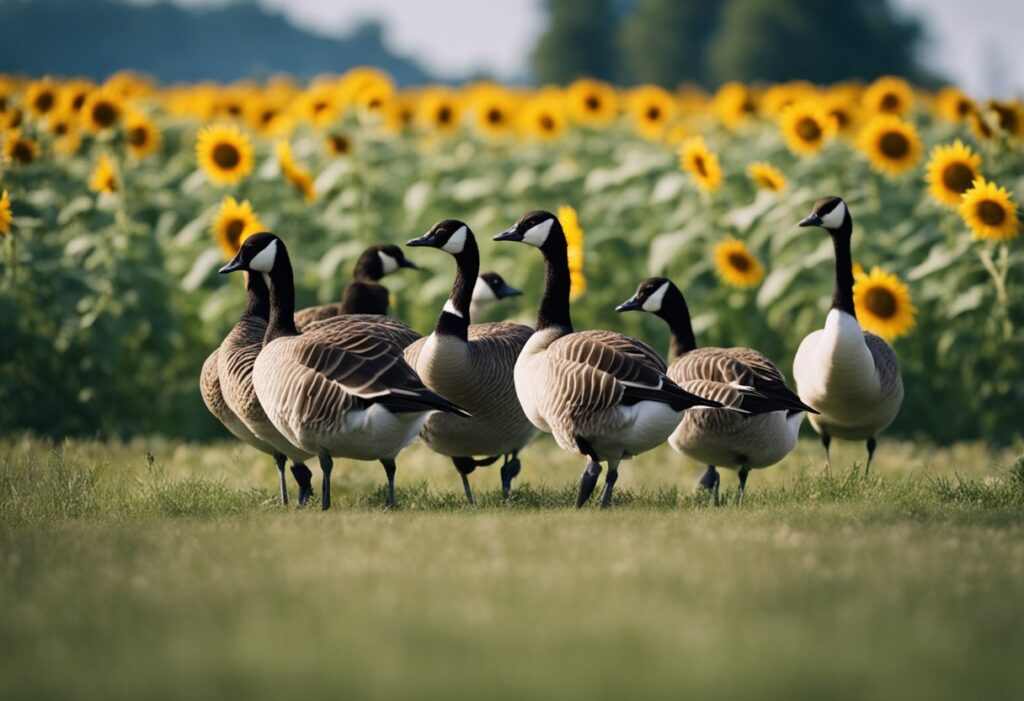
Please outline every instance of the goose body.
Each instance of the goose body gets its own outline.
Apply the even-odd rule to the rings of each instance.
[[[526,416],[540,429],[551,433],[562,450],[588,457],[577,498],[577,507],[584,505],[593,491],[604,461],[609,465],[601,505],[609,506],[620,460],[645,452],[665,441],[677,426],[685,409],[698,405],[719,406],[717,402],[700,398],[678,387],[665,374],[665,364],[655,351],[641,341],[608,331],[574,332],[569,311],[570,282],[566,238],[557,218],[548,212],[529,212],[494,240],[523,242],[540,249],[544,253],[546,280],[536,328],[517,360],[514,373],[516,392]]]
[[[817,408],[821,414],[810,418],[811,424],[821,437],[827,461],[831,439],[866,440],[868,453],[865,471],[869,470],[876,443],[875,436],[895,419],[902,402],[904,391],[897,358],[892,349],[881,337],[863,330],[857,320],[853,297],[853,282],[851,249],[852,219],[846,203],[838,197],[823,197],[815,204],[811,214],[801,222],[799,226],[817,226],[827,230],[835,248],[835,279],[832,304],[823,329],[812,332],[801,343],[795,358],[793,371],[801,399]]]
[[[200,390],[204,403],[212,415],[220,421],[231,434],[243,442],[266,454],[275,454],[274,449],[267,443],[256,437],[230,408],[224,398],[220,383],[218,366],[219,346],[208,357],[202,367],[200,378]]]
[[[716,401],[728,409],[704,409],[687,411],[668,440],[672,448],[709,466],[701,483],[714,491],[717,499],[718,477],[716,467],[738,469],[740,482],[737,498],[741,500],[749,470],[772,466],[793,450],[805,411],[813,413],[787,385],[779,368],[761,352],[748,348],[697,347],[688,307],[684,297],[676,285],[666,278],[654,277],[641,282],[634,296],[617,307],[617,311],[641,310],[655,314],[668,323],[671,339],[667,375],[683,389],[696,395]]]
[[[249,236],[234,259],[220,271],[244,270],[262,274],[270,289],[270,314],[263,345],[253,364],[252,385],[269,421],[288,442],[300,450],[318,456],[323,474],[323,509],[330,507],[330,476],[334,457],[381,461],[389,478],[388,504],[394,504],[395,456],[414,439],[431,411],[462,411],[425,387],[402,357],[402,345],[396,342],[403,325],[380,316],[350,315],[309,325],[300,333],[294,322],[294,286],[291,266],[284,243],[271,233]]]
[[[492,463],[497,456],[507,456],[501,471],[503,492],[507,497],[512,479],[519,469],[516,454],[538,433],[520,408],[513,377],[516,360],[533,331],[528,326],[506,322],[471,325],[472,285],[481,286],[478,277],[479,255],[475,237],[463,222],[444,219],[423,236],[409,242],[409,246],[430,246],[446,252],[455,257],[457,268],[453,288],[432,333],[409,346],[405,352],[406,359],[428,387],[467,410],[472,416],[464,417],[448,414],[434,414],[423,426],[421,438],[435,452],[451,457],[461,475],[468,500],[474,502],[467,477],[478,466]],[[483,461],[476,461],[473,456],[486,456]]]

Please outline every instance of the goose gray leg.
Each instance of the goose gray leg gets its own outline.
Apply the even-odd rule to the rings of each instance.
[[[825,451],[826,465],[826,473],[831,475],[830,446],[832,438],[830,434],[823,430],[821,434],[821,441]]]
[[[478,464],[474,458],[470,457],[453,457],[452,460],[461,477],[467,501],[471,506],[475,504],[472,490],[467,476],[474,471]]]
[[[286,457],[280,453],[275,453],[274,458],[277,469],[279,473],[280,491],[280,502],[283,506],[288,504],[288,493],[285,470],[286,462]]]
[[[330,478],[333,467],[332,457],[326,454],[322,454],[319,458],[322,475],[322,511],[329,510],[331,505],[330,484]]]
[[[314,495],[311,482],[312,474],[311,470],[304,463],[293,463],[291,469],[293,476],[299,487],[297,502],[299,506],[305,506],[310,498]]]
[[[865,477],[868,476],[873,456],[876,446],[876,440],[874,436],[872,436],[867,439],[866,445],[867,443],[868,458],[865,467]]]
[[[699,481],[700,486],[711,491],[713,496],[713,502],[715,506],[720,506],[719,495],[720,476],[714,465],[709,465],[706,471]]]
[[[618,477],[618,460],[613,461],[609,459],[608,470],[602,495],[600,505],[602,509],[610,507],[613,489]]]
[[[738,472],[739,484],[736,497],[736,506],[742,505],[745,489],[746,482],[750,471],[750,468],[746,465],[742,465]]]
[[[576,508],[582,508],[584,504],[588,501],[596,486],[597,481],[602,469],[600,464],[591,459],[588,462],[582,474],[576,502]]]
[[[387,504],[389,508],[394,508],[396,503],[395,498],[395,490],[394,485],[396,470],[396,464],[394,460],[386,460],[382,459],[380,461],[385,471],[388,483],[388,489]]]
[[[508,499],[511,487],[512,480],[518,475],[521,469],[521,464],[517,456],[519,451],[514,451],[510,456],[506,455],[505,460],[501,468],[501,475],[503,498]]]

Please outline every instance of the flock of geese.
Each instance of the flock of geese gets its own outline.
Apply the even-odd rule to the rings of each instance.
[[[661,317],[670,327],[669,364],[645,342],[608,330],[574,330],[569,307],[570,278],[565,234],[555,215],[545,211],[530,211],[493,240],[524,243],[541,250],[545,266],[545,282],[535,327],[509,322],[474,324],[470,322],[489,301],[520,294],[495,273],[479,273],[480,257],[474,233],[460,220],[443,220],[407,246],[438,248],[456,261],[454,283],[431,334],[424,337],[388,315],[388,292],[379,280],[402,268],[417,268],[396,246],[374,246],[363,252],[341,302],[296,311],[292,268],[285,243],[271,232],[251,235],[221,273],[245,271],[248,301],[241,317],[203,366],[200,385],[207,407],[238,439],[274,457],[280,477],[281,503],[288,503],[287,461],[299,488],[298,502],[305,505],[313,495],[312,474],[305,461],[317,457],[322,472],[322,509],[331,507],[330,478],[334,457],[381,462],[388,480],[388,505],[395,505],[396,456],[419,436],[431,450],[449,457],[462,478],[467,500],[474,503],[469,476],[476,468],[501,461],[501,484],[506,498],[520,469],[519,451],[541,431],[550,432],[561,449],[586,458],[575,505],[582,508],[592,496],[604,466],[608,467],[599,505],[609,507],[620,462],[668,441],[673,449],[709,465],[700,482],[719,501],[719,467],[738,470],[737,502],[741,502],[750,470],[773,465],[792,451],[805,413],[828,451],[832,437],[866,441],[870,466],[876,435],[896,418],[904,393],[896,356],[883,339],[861,329],[854,310],[851,246],[852,220],[846,203],[838,197],[823,197],[799,225],[821,227],[830,234],[835,250],[835,285],[824,327],[805,337],[794,360],[795,393],[773,361],[752,348],[698,348],[684,295],[665,277],[649,277],[616,311],[644,311]]]

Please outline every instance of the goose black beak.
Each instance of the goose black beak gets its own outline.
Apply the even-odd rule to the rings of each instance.
[[[822,226],[822,220],[820,216],[816,214],[811,214],[799,222],[798,225],[799,227]]]
[[[404,245],[411,247],[436,247],[436,238],[432,231],[421,236],[410,240]],[[414,264],[410,264],[410,267],[417,268]]]
[[[513,224],[513,226],[492,238],[493,241],[502,241],[523,242],[523,235],[518,230],[518,226]]]
[[[221,275],[240,270],[246,270],[246,266],[241,259],[240,255],[236,255],[231,261],[218,270]]]
[[[496,290],[495,294],[498,299],[502,299],[510,297],[522,295],[522,291],[503,282],[501,287]]]
[[[404,258],[399,264],[399,268],[404,268],[416,270],[422,269],[417,264],[410,260]]]
[[[633,297],[617,306],[614,310],[618,312],[633,311],[643,310],[643,303],[635,297]]]

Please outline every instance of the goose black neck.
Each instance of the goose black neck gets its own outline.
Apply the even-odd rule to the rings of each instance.
[[[479,251],[474,236],[467,231],[462,251],[454,256],[457,267],[455,280],[446,306],[439,316],[435,328],[437,334],[454,336],[464,341],[468,339],[468,328],[471,321],[470,310],[474,286],[479,272]]]
[[[661,309],[657,312],[658,316],[665,320],[670,330],[669,357],[670,361],[675,359],[697,348],[688,306],[682,293],[675,285],[670,285],[662,301]]]
[[[269,320],[270,297],[267,285],[261,273],[250,272],[246,273],[247,281],[247,302],[243,317],[253,317],[261,319],[265,322]]]
[[[835,255],[835,280],[831,308],[840,310],[856,317],[853,298],[853,287],[854,283],[852,258],[851,254],[852,220],[847,213],[841,226],[830,232],[834,247]]]
[[[567,248],[563,240],[559,243],[550,243],[544,248],[545,262],[545,286],[538,313],[537,331],[552,327],[558,327],[569,333],[573,332],[569,303],[571,281],[568,265]]]
[[[299,335],[294,320],[295,303],[293,271],[287,251],[280,241],[274,265],[269,274],[265,274],[269,288],[270,306],[268,326],[264,339],[264,346],[279,337]]]

